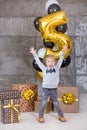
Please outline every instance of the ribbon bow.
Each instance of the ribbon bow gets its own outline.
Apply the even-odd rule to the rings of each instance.
[[[19,104],[15,104],[14,106],[13,99],[11,99],[9,104],[6,106],[1,106],[4,108],[11,108],[11,123],[13,123],[13,110],[17,112],[18,114],[18,122],[20,122],[20,113],[18,109],[15,107],[19,107],[21,105]]]
[[[54,72],[55,73],[56,72],[54,68],[49,70],[48,68],[46,71],[46,73],[50,73]]]
[[[61,99],[59,98],[58,100],[62,100],[64,104],[71,104],[75,102],[76,101],[80,101],[77,99],[76,98],[74,94],[70,92],[66,92],[62,97]]]
[[[24,92],[24,98],[27,100],[32,100],[34,96],[35,95],[33,90],[30,89]]]

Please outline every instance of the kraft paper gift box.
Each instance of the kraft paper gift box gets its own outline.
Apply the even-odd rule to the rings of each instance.
[[[39,96],[37,96],[37,101],[41,101],[41,95]]]
[[[3,123],[4,124],[17,123],[21,122],[20,121],[20,99],[14,99],[8,100],[4,99],[6,100],[1,100],[1,120]]]
[[[41,102],[42,101],[35,101],[35,105],[34,110],[36,113],[39,113]],[[47,104],[45,108],[44,113],[50,113],[48,112],[52,111],[52,106],[50,105],[53,105],[49,102],[47,102]]]
[[[61,108],[64,113],[78,113],[79,111],[79,88],[74,86],[58,86],[58,100]],[[54,110],[55,112],[55,107]]]
[[[38,85],[34,84],[13,84],[12,87],[13,90],[20,90],[21,92],[20,106],[20,112],[27,112],[34,111],[34,101],[38,100],[37,99],[38,91]]]
[[[34,111],[37,113],[39,113],[39,111],[41,103],[41,96],[37,96],[37,101],[35,101]],[[48,97],[48,100],[45,108],[44,113],[50,113],[48,112],[52,111],[52,102],[50,97]]]
[[[6,90],[2,91],[0,91],[0,100],[9,99],[19,99],[21,96],[21,91],[17,90],[12,90],[6,91],[8,90],[4,91]]]

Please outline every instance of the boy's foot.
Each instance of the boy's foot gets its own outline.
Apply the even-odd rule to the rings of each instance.
[[[59,119],[61,122],[66,122],[66,120],[64,116],[60,116]]]
[[[44,117],[39,117],[38,121],[41,123],[44,123]]]

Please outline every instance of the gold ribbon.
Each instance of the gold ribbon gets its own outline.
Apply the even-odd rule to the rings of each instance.
[[[75,101],[79,101],[79,99],[76,99],[75,95],[74,94],[70,92],[66,92],[62,97],[63,98],[58,98],[59,102],[60,101],[62,100],[64,104],[71,104],[75,102]]]
[[[32,100],[34,96],[35,95],[33,90],[29,89],[30,90],[25,91],[23,95],[26,100]]]
[[[16,107],[19,107],[21,105],[19,104],[15,104],[14,106],[13,101],[13,99],[11,99],[9,104],[6,106],[2,106],[2,108],[11,108],[11,123],[13,123],[13,110],[17,112],[18,114],[18,122],[20,122],[20,113]]]

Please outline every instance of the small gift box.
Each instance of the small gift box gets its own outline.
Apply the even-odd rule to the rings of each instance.
[[[19,99],[21,96],[21,91],[17,90],[12,90],[8,91],[0,91],[0,100],[9,99]]]
[[[41,101],[41,96],[37,96],[37,101]]]
[[[44,113],[48,113],[52,110],[52,106],[51,102],[47,102],[47,104],[44,110]],[[42,101],[35,101],[35,105],[34,109],[36,113],[39,113],[41,102]]]
[[[13,99],[9,100],[1,100],[1,119],[4,124],[17,123],[21,122],[20,121],[20,99]]]
[[[61,108],[64,113],[78,113],[79,111],[79,88],[77,87],[71,86],[73,87],[69,86],[59,86],[58,89],[58,100]],[[55,109],[54,110],[55,112]]]
[[[38,100],[37,99],[38,91],[38,86],[35,84],[13,84],[12,86],[13,90],[20,90],[21,92],[20,106],[20,110],[21,112],[25,112],[34,111],[34,101]]]
[[[52,111],[52,101],[49,95],[47,102],[44,112],[45,113],[50,113],[48,112]],[[34,109],[36,113],[39,113],[39,111],[41,103],[41,96],[39,96],[37,97],[37,101],[35,101],[35,104]]]

